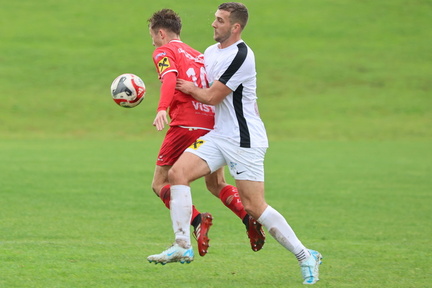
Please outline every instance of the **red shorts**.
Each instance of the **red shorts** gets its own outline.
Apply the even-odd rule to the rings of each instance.
[[[191,145],[200,137],[208,133],[210,131],[204,129],[184,128],[177,126],[173,126],[168,129],[165,137],[160,149],[156,163],[157,166],[165,166],[167,165],[172,166],[178,159],[184,151],[187,148]]]

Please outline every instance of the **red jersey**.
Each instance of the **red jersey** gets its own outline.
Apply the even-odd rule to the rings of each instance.
[[[176,73],[177,77],[188,81],[192,81],[199,87],[204,88],[208,87],[205,71],[203,54],[197,51],[179,40],[172,40],[167,44],[157,48],[153,54],[153,60],[157,70],[160,79],[163,83],[164,76],[168,73]],[[171,121],[169,126],[176,126],[197,127],[209,129],[213,129],[214,123],[214,106],[204,104],[194,99],[193,97],[176,89],[174,95],[162,95],[159,101],[158,110],[169,110],[169,114]]]

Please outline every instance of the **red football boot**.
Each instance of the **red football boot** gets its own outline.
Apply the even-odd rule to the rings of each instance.
[[[262,248],[265,243],[265,234],[262,228],[262,225],[256,221],[256,220],[249,216],[248,223],[247,232],[246,230],[248,237],[249,237],[252,250],[256,252],[262,249]]]
[[[200,216],[201,216],[201,220],[200,222],[194,230],[193,234],[195,238],[197,241],[199,253],[200,256],[205,256],[208,251],[210,238],[209,240],[208,236],[208,232],[212,223],[212,215],[209,213],[201,213]]]

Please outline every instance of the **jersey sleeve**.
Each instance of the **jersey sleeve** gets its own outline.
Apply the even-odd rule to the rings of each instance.
[[[153,61],[156,67],[157,72],[159,76],[159,79],[162,79],[166,73],[171,72],[179,73],[176,66],[174,54],[171,50],[160,47],[155,50],[153,54]]]
[[[248,56],[249,52],[246,45],[242,42],[237,45],[238,49],[236,54],[231,56],[233,57],[231,62],[226,62],[228,66],[221,76],[220,76],[218,80],[234,91],[238,88],[239,85],[243,83],[246,79],[250,77],[251,68],[253,71],[255,66],[251,66],[249,62],[245,61]]]
[[[166,110],[170,107],[172,101],[175,93],[176,83],[177,78],[175,74],[176,73],[166,73],[163,78],[161,87],[160,92],[160,97],[158,105],[157,111]]]
[[[176,81],[178,72],[175,61],[174,53],[169,49],[165,47],[160,47],[155,50],[153,54],[153,61],[155,65],[159,78],[162,83],[160,90],[160,97],[158,105],[157,111],[163,110],[167,110],[170,106],[174,97]]]

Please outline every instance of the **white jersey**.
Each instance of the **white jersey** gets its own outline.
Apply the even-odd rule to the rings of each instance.
[[[225,138],[235,142],[241,147],[247,148],[254,147],[268,147],[268,141],[266,131],[263,123],[259,115],[256,99],[256,81],[255,58],[252,50],[241,40],[226,48],[222,49],[218,47],[218,43],[207,48],[204,54],[204,60],[208,80],[210,84],[217,80],[229,87],[232,91],[222,102],[215,106],[215,123],[214,130],[208,133],[215,136]]]

